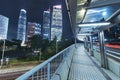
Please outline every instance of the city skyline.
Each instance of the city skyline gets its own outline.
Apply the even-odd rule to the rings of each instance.
[[[17,35],[18,23],[19,16],[19,12],[21,9],[25,9],[27,12],[27,22],[35,22],[41,24],[42,27],[43,25],[43,12],[49,9],[50,7],[52,10],[52,6],[54,5],[61,4],[62,2],[62,0],[19,0],[21,1],[15,0],[0,0],[0,14],[5,16],[9,18],[8,31],[8,38],[9,40],[16,39]],[[65,26],[64,29],[63,33],[64,35],[65,36],[70,37],[70,36],[72,33],[72,31],[70,27],[70,24],[66,24],[64,23],[69,22],[68,18],[69,19],[67,12],[66,14],[67,9],[65,8],[64,9],[63,13],[65,14],[63,21],[64,20],[63,26]],[[65,7],[66,7],[66,6],[62,4]]]
[[[32,0],[19,0],[21,1],[15,0],[10,0],[12,1],[6,0],[0,0],[0,14],[5,16],[8,17],[10,22],[9,21],[8,30],[8,39],[16,39],[17,35],[16,32],[17,34],[18,22],[19,16],[19,12],[21,9],[25,9],[27,12],[27,22],[34,22],[42,24],[43,20],[42,22],[42,18],[43,16],[42,15],[44,10],[46,10],[50,7],[47,5],[50,5],[50,1],[48,0],[43,1],[45,0],[34,0],[36,1]],[[43,5],[38,5],[40,4],[45,4]]]

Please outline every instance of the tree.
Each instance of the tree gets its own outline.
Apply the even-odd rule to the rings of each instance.
[[[39,56],[39,61],[41,58],[41,51],[43,44],[43,37],[40,35],[34,35],[34,36],[30,38],[30,41],[31,47],[35,53],[40,53],[38,54]]]
[[[49,42],[49,43],[46,47],[43,52],[44,53],[43,56],[44,59],[47,59],[52,56],[56,54],[56,38],[57,40],[56,36],[53,41]]]
[[[49,40],[47,39],[43,39],[42,50],[43,51],[47,48],[49,44]]]

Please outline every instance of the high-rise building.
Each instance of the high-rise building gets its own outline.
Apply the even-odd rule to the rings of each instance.
[[[51,39],[52,41],[55,37],[56,36],[58,41],[62,40],[61,39],[62,33],[62,6],[60,5],[54,5],[53,8],[52,18],[51,31]]]
[[[0,39],[7,39],[8,26],[9,18],[6,17],[2,15],[0,15]]]
[[[50,29],[51,31],[50,26],[50,11],[44,11],[43,16],[43,26],[42,30],[43,38],[51,40],[50,39]]]
[[[29,38],[33,36],[34,35],[41,35],[41,25],[39,23],[29,22],[28,21],[27,30],[27,38]]]
[[[18,23],[18,30],[17,35],[17,39],[22,41],[21,46],[23,46],[25,42],[26,38],[26,10],[25,9],[21,9],[20,12]]]

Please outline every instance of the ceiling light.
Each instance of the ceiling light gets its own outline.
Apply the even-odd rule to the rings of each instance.
[[[110,22],[100,22],[98,23],[86,23],[80,24],[77,26],[81,27],[92,26],[105,26],[110,25]]]

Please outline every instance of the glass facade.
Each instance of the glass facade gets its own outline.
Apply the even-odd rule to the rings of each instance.
[[[28,22],[27,31],[27,38],[29,38],[33,36],[34,35],[41,35],[41,25],[38,23]]]
[[[85,17],[83,21],[83,23],[86,22],[97,22],[108,19],[111,15],[119,9],[120,5],[118,4],[114,5],[107,6],[96,8],[88,9]]]
[[[58,41],[62,40],[61,39],[62,33],[62,9],[61,5],[57,5],[53,6],[52,20],[51,31],[51,39],[52,41],[55,37],[56,36]]]
[[[24,43],[26,39],[26,10],[22,9],[21,9],[18,22],[18,26],[17,39],[22,41],[22,43]]]
[[[26,40],[26,10],[22,9],[21,8],[20,13],[18,23],[18,30],[17,35],[17,39],[22,41],[21,45],[25,45],[24,44]]]
[[[44,11],[43,16],[43,29],[42,30],[43,38],[51,40],[50,39],[50,11]]]

